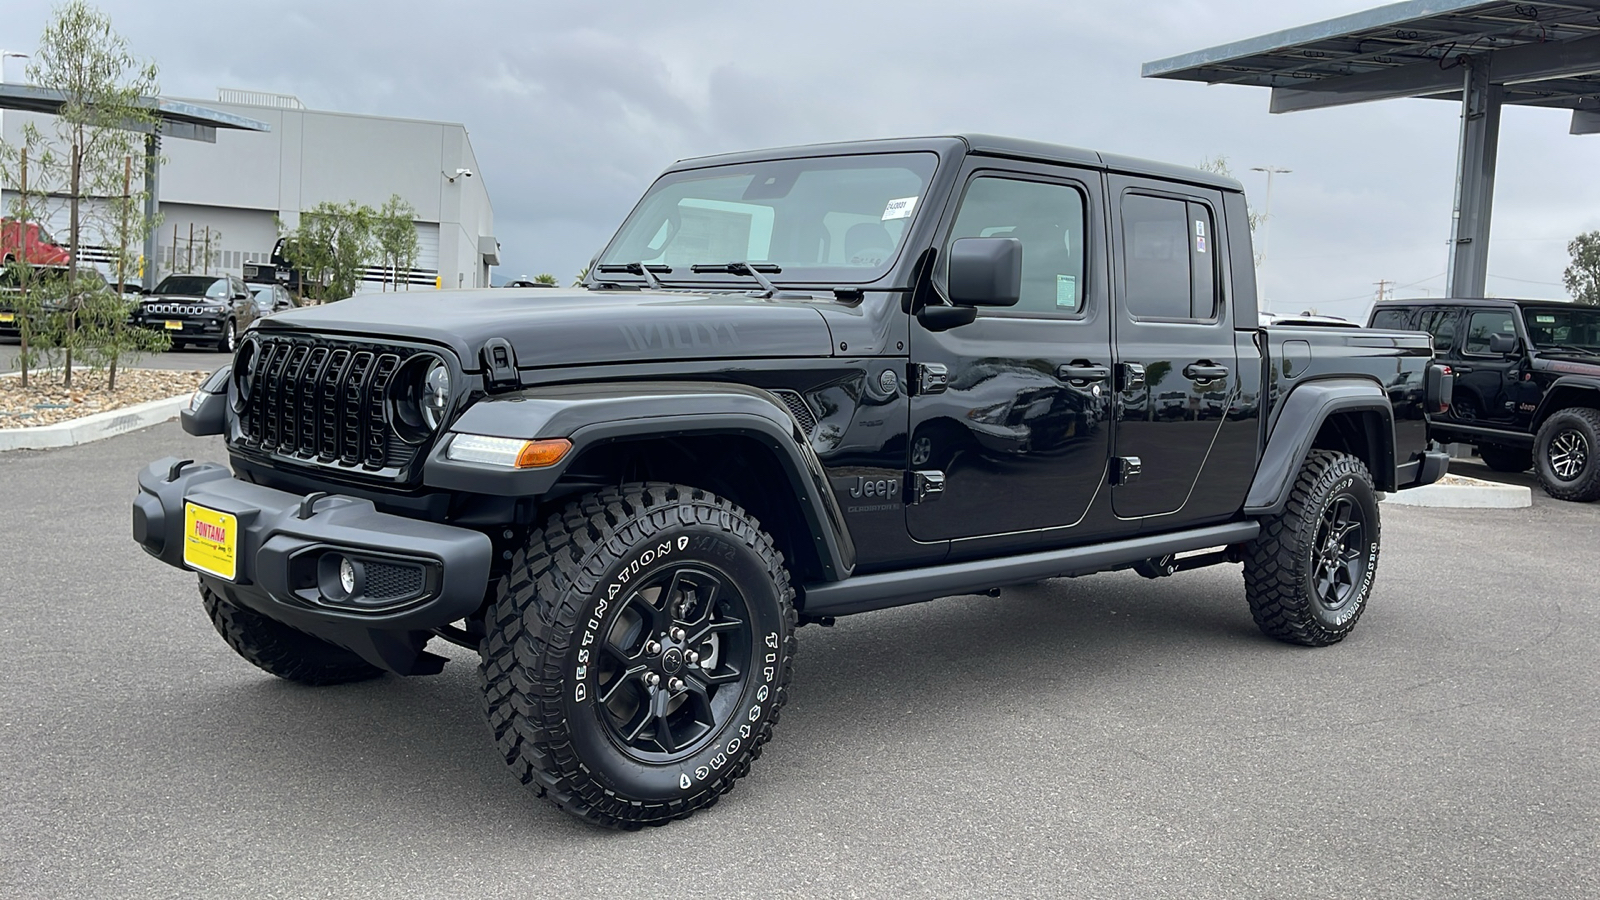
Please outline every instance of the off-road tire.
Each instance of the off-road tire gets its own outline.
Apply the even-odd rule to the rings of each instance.
[[[1586,502],[1600,499],[1600,409],[1576,407],[1558,411],[1545,420],[1538,431],[1533,452],[1536,473],[1543,489],[1553,498],[1569,501]],[[1582,461],[1576,472],[1565,478],[1557,469],[1556,442],[1564,440],[1577,440],[1582,456]]]
[[[1345,453],[1313,449],[1300,470],[1282,514],[1263,520],[1260,535],[1246,546],[1244,569],[1246,594],[1254,620],[1263,633],[1278,640],[1309,646],[1324,646],[1343,640],[1354,628],[1366,606],[1376,574],[1380,532],[1378,505],[1370,473],[1360,459]],[[1336,503],[1346,500],[1361,519],[1360,531],[1350,533],[1353,543],[1344,559],[1352,565],[1348,597],[1334,605],[1320,600],[1317,588],[1320,553],[1328,547],[1318,547]]]
[[[791,676],[797,620],[788,573],[774,543],[755,519],[728,500],[698,488],[662,483],[633,483],[589,493],[529,535],[495,589],[480,647],[480,673],[489,725],[506,761],[524,784],[571,814],[597,825],[631,830],[686,817],[717,802],[747,772],[778,721]],[[724,703],[719,685],[704,709],[721,702],[728,711],[676,755],[668,749],[648,760],[616,729],[613,706],[601,699],[628,677],[612,654],[625,619],[659,600],[670,619],[677,579],[705,570],[721,578],[703,600],[689,593],[697,607],[735,608],[748,615],[747,639],[727,641],[728,657],[713,664],[746,667]],[[657,646],[651,665],[665,665],[664,644],[650,639],[662,620],[637,616],[641,659]],[[624,700],[655,696],[653,689],[632,682],[623,686]],[[649,600],[649,584],[674,579]],[[646,701],[636,704],[647,722],[655,709]],[[716,677],[702,658],[696,676]],[[685,640],[674,624],[672,640]]]
[[[214,627],[227,644],[242,658],[266,672],[283,679],[301,684],[322,686],[368,680],[382,675],[383,671],[367,662],[353,652],[326,642],[255,612],[232,604],[207,587],[202,580],[200,589],[203,604]]]
[[[1492,470],[1501,472],[1516,473],[1524,472],[1533,466],[1533,452],[1526,448],[1505,447],[1493,445],[1479,445],[1477,449],[1480,457],[1486,466]]]

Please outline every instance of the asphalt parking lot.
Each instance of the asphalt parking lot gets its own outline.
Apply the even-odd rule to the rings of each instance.
[[[1600,628],[1592,557],[1600,542],[1600,505],[1559,504],[1536,493],[1533,509],[1466,511],[1384,507],[1385,540],[1374,601],[1357,631],[1343,645],[1312,651],[1262,639],[1246,611],[1237,566],[1149,581],[1124,572],[1008,590],[1001,599],[959,598],[802,629],[795,688],[774,740],[751,774],[716,808],[665,828],[627,835],[590,829],[522,790],[500,762],[481,721],[473,655],[449,646],[443,675],[311,690],[277,681],[236,658],[205,621],[191,578],[144,557],[127,535],[136,469],[162,455],[225,459],[219,442],[187,439],[174,423],[62,451],[1,453],[0,632],[0,895],[11,897],[968,897],[1593,897],[1600,878]]]
[[[222,354],[208,351],[184,350],[183,351],[138,355],[124,365],[180,370],[212,370],[228,362],[228,358]],[[16,371],[20,345],[16,338],[0,338],[0,373]]]

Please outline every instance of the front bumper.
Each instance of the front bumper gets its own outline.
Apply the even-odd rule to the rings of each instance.
[[[191,569],[184,561],[186,502],[235,517],[234,578],[199,572],[200,577],[226,600],[353,651],[373,664],[400,674],[427,674],[438,671],[443,659],[424,652],[417,635],[474,614],[483,603],[493,551],[489,538],[480,532],[377,512],[371,501],[336,495],[298,495],[237,480],[226,467],[212,463],[192,464],[166,457],[142,470],[132,515],[133,537],[149,554],[176,568]],[[340,580],[340,559],[349,559],[355,578],[353,590]]]
[[[151,330],[166,332],[175,340],[220,339],[227,316],[223,312],[182,315],[160,315],[146,314],[141,312],[131,319],[130,324]],[[175,329],[167,327],[169,322],[176,322],[181,326]]]

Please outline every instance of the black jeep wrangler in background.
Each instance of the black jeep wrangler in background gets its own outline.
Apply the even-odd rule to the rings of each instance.
[[[1429,447],[1427,415],[1448,403],[1450,383],[1423,333],[1259,325],[1245,202],[1238,182],[1202,172],[1028,141],[968,136],[827,145],[681,161],[654,183],[575,291],[480,290],[371,296],[262,319],[182,415],[190,434],[225,436],[232,466],[166,458],[142,471],[132,516],[135,540],[164,563],[198,572],[201,598],[218,632],[244,659],[277,676],[309,684],[438,672],[445,660],[425,649],[437,637],[478,651],[489,726],[522,782],[583,819],[620,828],[663,823],[712,804],[749,768],[780,717],[800,623],[1050,578],[1129,568],[1149,577],[1242,561],[1245,599],[1265,635],[1308,646],[1332,644],[1350,634],[1372,593],[1381,535],[1376,493],[1434,482],[1446,471],[1446,455]]]
[[[1431,332],[1439,361],[1450,366],[1456,375],[1455,393],[1448,412],[1431,414],[1434,439],[1474,445],[1485,464],[1498,471],[1519,472],[1534,468],[1541,485],[1552,498],[1576,501],[1600,500],[1600,307],[1580,306],[1570,302],[1488,299],[1381,301],[1370,314],[1371,327]]]

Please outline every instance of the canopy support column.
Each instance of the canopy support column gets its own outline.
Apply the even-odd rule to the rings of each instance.
[[[1491,220],[1503,86],[1491,83],[1491,54],[1466,58],[1462,107],[1462,118],[1448,269],[1447,296],[1458,298],[1477,298],[1485,296]]]

